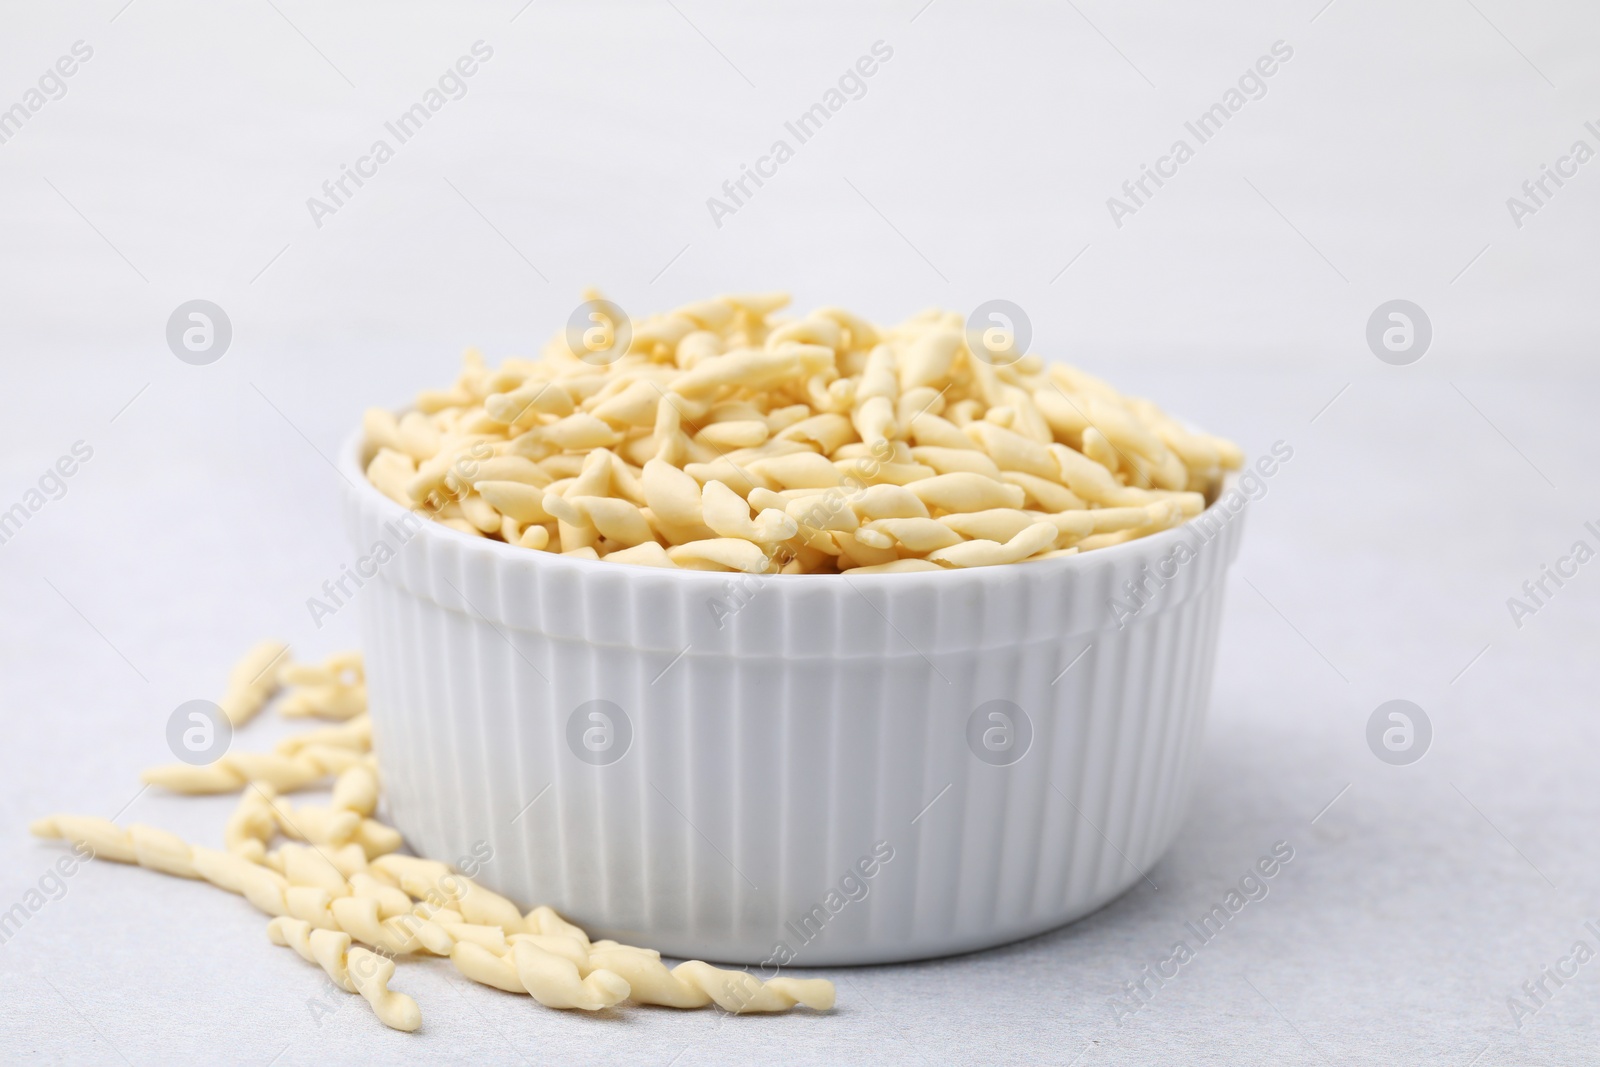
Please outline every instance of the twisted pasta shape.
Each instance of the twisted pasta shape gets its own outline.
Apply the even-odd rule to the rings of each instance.
[[[278,742],[274,749],[279,753],[292,756],[308,746],[326,746],[350,749],[364,754],[372,750],[372,732],[370,716],[363,714],[336,725],[318,728],[289,736]]]
[[[744,972],[719,969],[695,960],[669,970],[654,951],[607,941],[591,943],[586,933],[545,906],[522,914],[514,903],[436,861],[397,854],[402,835],[375,819],[379,782],[363,695],[361,710],[343,722],[285,738],[270,753],[232,753],[203,768],[180,764],[144,771],[143,780],[185,793],[242,792],[224,828],[224,852],[193,845],[168,832],[136,823],[124,829],[105,819],[61,814],[34,822],[35,835],[86,844],[93,855],[215,885],[240,896],[269,916],[268,938],[320,966],[340,988],[363,997],[386,1026],[410,1031],[422,1024],[414,999],[389,989],[398,956],[425,953],[448,958],[463,975],[482,984],[529,995],[546,1007],[594,1011],[627,1001],[695,1009],[715,1003],[729,1012],[785,1011],[799,1003],[820,1011],[833,1007],[835,991],[828,981],[779,978],[763,983]],[[353,686],[360,676],[360,658],[350,653],[319,666],[291,666],[270,678],[268,669],[287,649],[265,642],[235,668],[228,708],[258,707],[273,693],[273,677],[297,686]],[[336,774],[329,804],[291,806],[280,794],[319,783]],[[291,839],[267,851],[278,835]]]
[[[405,994],[389,990],[388,985],[395,973],[395,965],[392,959],[353,944],[347,933],[314,928],[306,921],[279,916],[268,923],[268,936],[276,944],[292,948],[305,959],[321,966],[336,985],[348,992],[358,994],[368,1001],[380,1021],[392,1028],[404,1031],[414,1031],[421,1026],[421,1013],[414,999]]]
[[[630,983],[610,970],[591,967],[585,975],[570,956],[518,937],[508,947],[508,953],[501,955],[471,940],[458,940],[453,947],[449,957],[460,972],[475,981],[514,993],[527,993],[544,1006],[559,1009],[598,1010],[616,1005],[631,996]]]
[[[368,760],[366,755],[351,748],[326,744],[314,743],[304,745],[291,754],[276,751],[267,753],[231,752],[202,767],[181,763],[148,768],[141,773],[141,780],[179,793],[192,794],[234,793],[250,781],[265,782],[280,792],[290,792],[305,788]]]
[[[544,905],[522,915],[513,903],[436,861],[393,854],[378,857],[368,865],[353,844],[331,859],[324,851],[285,845],[268,857],[280,862],[282,871],[255,864],[239,855],[192,846],[170,833],[134,823],[126,831],[105,819],[60,814],[32,824],[35,835],[87,842],[97,856],[184,877],[201,879],[240,895],[268,915],[305,923],[307,928],[343,934],[376,949],[386,957],[422,952],[448,957],[465,977],[509,992],[527,992],[546,1007],[599,1010],[625,1001],[695,1009],[714,1003],[732,1013],[787,1011],[797,1003],[821,1011],[833,1007],[835,990],[828,980],[776,978],[763,982],[742,971],[719,969],[698,960],[667,969],[656,951],[606,941],[591,944],[585,932]],[[287,939],[293,923],[277,927]],[[338,871],[341,860],[356,869]],[[425,900],[412,908],[411,897]]]
[[[532,909],[524,919],[526,934],[510,936],[513,943],[528,941],[551,951],[565,951],[585,974],[590,969],[604,969],[622,976],[632,988],[631,999],[638,1003],[689,1009],[705,1007],[713,1002],[730,1013],[755,1013],[785,1011],[799,1003],[815,1010],[828,1010],[834,1006],[835,992],[831,982],[821,979],[796,979],[777,977],[763,982],[744,971],[717,968],[702,961],[687,961],[669,970],[662,962],[657,951],[606,940],[591,943],[585,932],[545,905]]]
[[[614,974],[592,967],[581,979],[575,963],[530,944],[521,949],[508,945],[500,928],[463,922],[461,914],[444,908],[425,918],[412,912],[384,918],[382,894],[355,896],[345,884],[331,889],[309,864],[288,863],[284,873],[257,866],[235,855],[190,845],[175,835],[136,823],[125,831],[102,818],[62,815],[36,821],[31,828],[36,835],[86,842],[98,856],[188,878],[200,879],[241,895],[267,914],[290,921],[276,928],[285,941],[311,961],[323,962],[308,945],[304,951],[291,939],[300,926],[365,942],[380,950],[392,976],[393,964],[385,957],[427,950],[451,959],[466,977],[509,991],[530,993],[545,1006],[591,1010],[611,1006],[629,997],[629,985]],[[508,901],[475,886],[462,899]],[[346,985],[341,973],[328,971],[337,984]],[[374,1009],[390,1024],[374,1000]]]
[[[271,794],[267,801],[275,820],[275,825],[288,837],[334,848],[343,848],[353,843],[360,846],[368,859],[395,851],[404,841],[397,830],[369,817],[376,807],[378,787],[376,771],[370,761],[349,766],[335,781],[331,803],[327,806],[307,805],[296,807],[277,797],[269,785],[254,783],[245,793]]]
[[[1012,327],[982,329],[959,313],[932,309],[893,327],[879,327],[836,307],[784,322],[769,319],[787,295],[718,296],[633,323],[631,342],[598,369],[560,333],[537,361],[512,359],[493,371],[473,352],[450,389],[424,391],[405,414],[370,409],[363,419],[367,478],[403,506],[428,505],[434,520],[466,533],[538,550],[642,565],[762,573],[890,572],[998,565],[1086,552],[1164,530],[1201,511],[1225,471],[1242,467],[1244,455],[1229,442],[1189,430],[1151,404],[1071,367],[1024,352]],[[1025,537],[972,537],[930,525],[946,517],[1026,509],[1034,529]],[[920,502],[916,515],[875,516],[863,490],[906,487]],[[1150,507],[1144,520],[1116,531],[1086,530],[1095,511]],[[928,523],[865,527],[860,520],[911,517]],[[836,506],[816,507],[825,491]]]
[[[258,784],[242,791],[238,803],[225,824],[223,833],[225,849],[258,864],[263,861],[267,844],[274,838],[278,828],[278,814],[271,803],[277,795],[270,785]]]
[[[288,664],[278,672],[277,682],[291,688],[278,710],[282,715],[292,718],[314,717],[338,720],[347,720],[366,713],[367,697],[361,655],[356,652],[345,652],[330,657],[322,664]]]
[[[252,862],[239,854],[191,845],[171,832],[134,823],[125,830],[104,819],[89,816],[57,815],[34,821],[30,829],[37,836],[85,843],[97,857],[134,865],[180,877],[204,881],[241,896],[267,915],[297,917],[323,929],[337,930],[341,927],[332,910],[336,900],[349,899],[350,888],[330,889],[308,864],[285,864],[287,874]],[[377,899],[363,898],[370,901],[377,922]],[[312,884],[296,884],[295,877]]]
[[[263,641],[254,646],[231,670],[224,694],[218,703],[233,726],[242,726],[255,716],[278,689],[276,665],[287,655],[288,647],[277,641]]]
[[[592,944],[588,957],[590,965],[617,973],[630,983],[635,1002],[690,1009],[701,1008],[713,1003],[733,1014],[783,1012],[798,1003],[817,1011],[831,1010],[835,1002],[834,984],[824,979],[798,979],[779,976],[763,982],[746,971],[717,968],[703,961],[689,960],[669,970],[655,951],[605,940]]]

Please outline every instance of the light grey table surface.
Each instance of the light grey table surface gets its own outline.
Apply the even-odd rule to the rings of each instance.
[[[583,1018],[465,983],[441,962],[406,965],[398,982],[424,1009],[420,1034],[385,1031],[358,1001],[318,1019],[322,973],[266,940],[258,913],[212,888],[110,864],[86,865],[0,947],[0,1058],[8,1062],[1054,1063],[1567,1064],[1599,1062],[1600,962],[1588,962],[1519,1026],[1507,1002],[1600,926],[1595,637],[1600,616],[1600,562],[1588,562],[1518,627],[1506,602],[1600,525],[1593,238],[1600,210],[1590,163],[1518,229],[1504,201],[1585,133],[1600,87],[1595,14],[1563,4],[1282,5],[1005,7],[956,3],[786,7],[759,15],[724,4],[247,5],[228,9],[121,0],[0,15],[0,109],[81,38],[95,56],[0,149],[0,508],[10,507],[78,440],[94,455],[0,550],[0,911],[26,899],[61,851],[26,835],[28,819],[60,809],[150,823],[214,845],[232,798],[180,799],[138,789],[137,770],[165,759],[166,718],[182,700],[216,694],[229,663],[256,638],[275,634],[311,657],[355,644],[353,617],[314,629],[304,602],[346,556],[330,455],[366,407],[445,380],[465,344],[499,357],[543,340],[593,281],[641,312],[736,287],[793,287],[801,305],[841,302],[885,320],[934,302],[962,308],[1005,294],[1030,310],[1038,351],[1072,360],[1260,453],[1283,440],[1295,453],[1255,503],[1230,585],[1202,760],[1184,829],[1149,881],[1072,927],[984,954],[905,966],[835,970],[837,1010],[764,1019],[652,1010]],[[1297,49],[1267,92],[1119,230],[1104,202],[1279,38]],[[479,38],[496,48],[471,87],[333,217],[314,227],[304,202]],[[703,203],[880,38],[896,57],[771,184],[716,228]],[[1269,890],[1130,1017],[1113,1008],[1125,988],[1279,840],[1295,853]],[[181,365],[162,338],[172,308],[200,296],[227,308],[236,338],[213,366]],[[1436,338],[1420,363],[1387,367],[1362,335],[1373,307],[1398,296],[1427,308]],[[1419,763],[1389,767],[1368,750],[1368,716],[1396,697],[1425,708],[1434,738]],[[287,727],[264,718],[239,740],[263,747]]]

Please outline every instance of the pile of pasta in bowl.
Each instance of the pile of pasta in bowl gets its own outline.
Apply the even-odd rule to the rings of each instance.
[[[835,306],[780,320],[785,294],[723,295],[633,323],[613,304],[591,294],[571,325],[550,341],[539,359],[509,359],[492,369],[473,351],[452,387],[422,392],[404,414],[371,409],[364,420],[366,474],[392,500],[459,531],[539,551],[638,565],[766,574],[926,571],[1017,563],[1085,552],[1157,533],[1201,512],[1226,471],[1243,465],[1237,445],[1183,426],[1147,400],[1126,396],[1081,369],[1013,350],[1009,335],[969,333],[959,313],[932,309],[886,329]]]

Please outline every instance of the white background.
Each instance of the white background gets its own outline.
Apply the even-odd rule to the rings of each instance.
[[[1188,824],[1151,881],[1075,927],[995,952],[923,965],[838,971],[839,1010],[760,1020],[649,1010],[581,1019],[461,982],[445,964],[406,965],[396,983],[422,1003],[424,1032],[390,1033],[359,1003],[317,1023],[305,1002],[328,989],[320,971],[265,941],[262,919],[237,898],[147,872],[91,864],[0,950],[0,1057],[43,1062],[373,1062],[406,1056],[503,1062],[1308,1063],[1594,1063],[1600,962],[1591,962],[1518,1030],[1506,1002],[1600,920],[1594,657],[1600,563],[1589,564],[1518,629],[1505,602],[1600,520],[1595,411],[1597,160],[1517,228],[1505,202],[1600,120],[1600,14],[1578,4],[1470,0],[1166,3],[737,5],[686,0],[601,5],[108,1],[7,7],[0,19],[0,108],[10,107],[79,39],[95,55],[0,151],[0,510],[81,439],[94,456],[0,551],[0,910],[19,900],[60,852],[25,835],[29,818],[61,809],[151,823],[215,845],[230,802],[138,794],[137,769],[165,759],[164,722],[182,700],[216,695],[232,658],[269,633],[311,658],[356,642],[348,615],[316,631],[303,603],[345,558],[329,456],[367,407],[446,381],[469,344],[495,359],[536,349],[593,284],[639,315],[727,289],[779,288],[888,322],[933,303],[964,309],[999,295],[1028,310],[1038,353],[1074,361],[1260,453],[1282,439],[1296,451],[1257,504],[1231,585],[1207,745]],[[1271,890],[1124,1026],[1107,1005],[1278,839],[1297,853]],[[1144,208],[1115,227],[1105,203],[1280,39],[1294,57]],[[319,229],[305,204],[480,39],[495,52],[455,99]],[[716,227],[705,203],[881,39],[894,58],[743,207]],[[1363,339],[1369,313],[1393,297],[1420,303],[1435,327],[1432,348],[1411,367],[1381,364]],[[1436,736],[1420,764],[1389,768],[1366,749],[1367,716],[1396,696],[1424,706]],[[235,339],[213,366],[180,364],[163,339],[172,309],[200,297],[227,309]],[[263,721],[245,739],[261,748],[281,726]]]

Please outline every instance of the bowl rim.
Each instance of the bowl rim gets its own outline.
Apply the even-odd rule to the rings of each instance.
[[[1024,573],[1044,579],[1065,576],[1106,565],[1116,565],[1135,557],[1160,558],[1199,520],[1215,513],[1224,516],[1224,525],[1243,514],[1245,505],[1237,513],[1220,506],[1231,491],[1236,490],[1241,471],[1226,471],[1213,499],[1199,514],[1158,533],[1089,552],[1043,560],[948,570],[861,574],[745,574],[746,579],[783,581],[786,586],[840,588],[854,586],[856,581],[914,586],[929,582],[959,583],[964,575],[966,581],[1003,581],[1021,577],[1020,568],[1030,568]],[[702,584],[719,590],[740,572],[668,568],[574,557],[513,545],[484,536],[474,536],[455,530],[389,498],[367,479],[361,460],[366,432],[358,426],[346,439],[339,452],[336,468],[362,506],[390,519],[406,514],[419,515],[426,536],[509,563],[563,569],[580,576],[624,575],[638,571],[650,572],[651,578]]]

